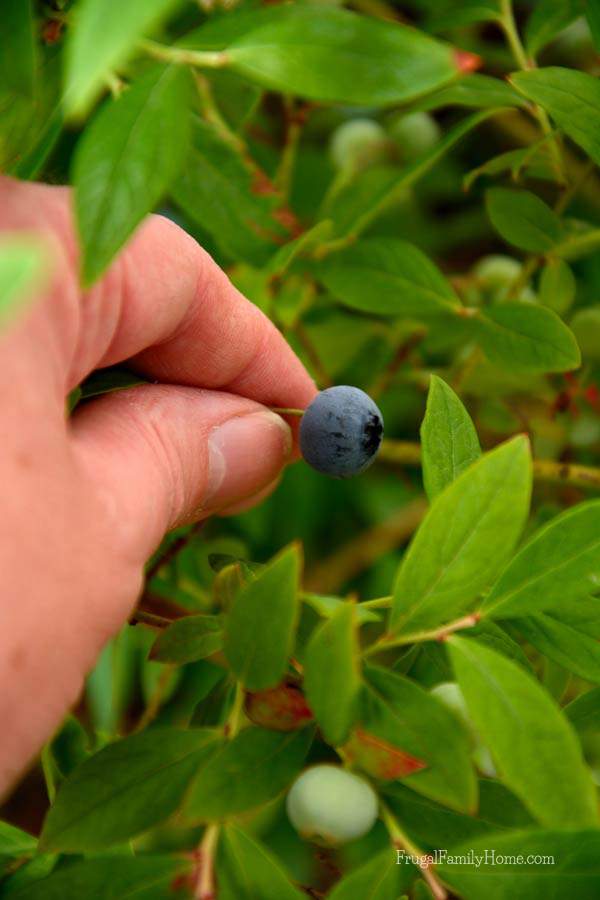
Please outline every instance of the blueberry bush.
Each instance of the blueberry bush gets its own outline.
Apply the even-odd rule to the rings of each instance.
[[[0,895],[11,900],[164,900],[295,900],[308,896],[338,900],[534,900],[565,895],[590,900],[600,896],[600,317],[600,3],[596,0],[370,0],[269,3],[258,0],[3,0],[0,18],[0,169],[16,177],[73,184],[84,286],[100,278],[148,212],[157,211],[174,219],[208,249],[238,287],[276,323],[323,388],[353,384],[373,398],[386,420],[376,464],[356,479],[331,479],[301,462],[289,469],[274,496],[250,513],[172,532],[148,563],[146,584],[133,620],[106,649],[89,677],[81,703],[42,752],[38,766],[6,801],[0,826]],[[10,316],[48,265],[34,241],[8,236],[0,244],[0,325]],[[96,372],[68,399],[71,408],[101,393],[134,385],[137,378],[124,367]],[[352,421],[347,438],[353,469],[365,468]],[[310,458],[315,438],[308,416],[304,429]]]

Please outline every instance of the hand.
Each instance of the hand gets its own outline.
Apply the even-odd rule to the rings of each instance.
[[[69,189],[0,180],[0,230],[39,233],[49,247],[54,269],[45,292],[27,313],[0,334],[0,479],[2,486],[2,539],[0,543],[0,724],[0,792],[9,785],[50,736],[76,698],[103,645],[129,617],[142,585],[143,565],[168,529],[180,524],[252,503],[269,491],[294,452],[291,429],[266,406],[305,407],[316,389],[300,362],[271,323],[231,285],[226,276],[192,238],[167,219],[155,215],[146,222],[103,280],[83,295],[78,286],[76,242],[71,221]],[[66,394],[96,368],[124,362],[154,382],[87,402],[67,421],[64,410]]]

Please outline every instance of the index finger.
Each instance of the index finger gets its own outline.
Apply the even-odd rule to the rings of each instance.
[[[52,294],[52,320],[54,327],[71,336],[64,348],[65,390],[70,390],[94,369],[128,361],[141,373],[159,381],[215,389],[222,389],[272,406],[305,407],[315,394],[315,386],[307,371],[270,320],[232,285],[227,276],[188,233],[163,216],[149,216],[104,278],[83,295],[77,288],[77,252],[69,189],[20,183],[6,178],[2,183],[3,204],[0,228],[32,229],[51,226],[67,250],[64,266],[60,266]],[[65,305],[74,292],[78,298],[78,309]],[[56,303],[63,304],[62,317],[57,315]]]

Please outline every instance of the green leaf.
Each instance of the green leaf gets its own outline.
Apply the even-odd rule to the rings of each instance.
[[[539,900],[546,900],[550,897],[572,896],[580,900],[596,900],[600,891],[600,831],[594,830],[564,832],[563,831],[518,831],[489,838],[485,837],[453,849],[446,862],[437,867],[437,874],[466,900]],[[478,858],[478,866],[465,862],[474,856]]]
[[[274,798],[289,785],[302,766],[314,734],[312,727],[284,733],[250,726],[233,739],[224,741],[218,751],[201,767],[184,803],[183,816],[187,821],[206,822],[231,817],[265,803]]]
[[[531,487],[531,460],[527,439],[521,436],[499,446],[474,463],[436,498],[416,534],[400,566],[394,590],[391,623],[392,632],[412,632],[437,626],[449,621],[471,606],[479,593],[495,579],[512,552],[521,532],[528,513]]]
[[[306,894],[294,887],[278,860],[261,844],[243,830],[230,824],[223,831],[220,838],[216,869],[220,900],[288,900],[305,900]]]
[[[2,900],[10,900],[15,896],[26,896],[24,889],[48,875],[55,869],[60,857],[56,854],[39,854],[28,860],[21,860],[21,864],[14,868],[6,879],[2,881]]]
[[[455,392],[441,379],[432,374],[430,381],[426,412],[421,428],[422,459],[423,477],[426,493],[431,500],[482,455],[476,430],[468,413]]]
[[[283,245],[268,262],[264,269],[264,273],[270,277],[281,277],[296,259],[312,249],[331,234],[332,224],[329,220],[322,220],[291,241]]]
[[[563,259],[550,259],[546,264],[542,272],[539,285],[539,298],[541,303],[560,315],[565,314],[570,308],[575,298],[576,290],[576,281],[571,267]]]
[[[192,148],[182,172],[172,187],[172,197],[185,214],[213,237],[222,251],[233,259],[261,266],[266,264],[272,256],[277,243],[289,237],[276,214],[281,200],[271,185],[247,164],[235,147],[225,141],[209,123],[194,117]]]
[[[0,57],[0,93],[6,90],[29,96],[33,94],[35,85],[37,58],[31,0],[3,0],[0,22],[0,46],[2,50]]]
[[[40,849],[72,852],[104,848],[136,836],[167,818],[177,808],[190,781],[201,762],[213,753],[216,747],[214,732],[207,730],[180,731],[168,729],[151,729],[109,745],[79,766],[63,784],[46,818],[40,841]]]
[[[46,256],[43,245],[31,237],[8,234],[3,235],[0,241],[0,327],[5,324],[30,300],[35,289],[39,286],[42,279]]]
[[[549,67],[521,72],[511,75],[511,82],[516,89],[530,100],[544,108],[559,127],[598,164],[600,159],[600,82],[597,78],[582,72],[560,67]]]
[[[56,870],[49,875],[34,882],[23,884],[21,889],[11,893],[11,900],[80,900],[86,898],[97,900],[161,900],[172,894],[172,885],[190,871],[192,865],[182,857],[152,856],[131,856],[115,855],[77,861]]]
[[[588,25],[591,32],[593,44],[597,52],[600,47],[600,0],[584,0],[584,5],[585,13]]]
[[[533,673],[533,668],[525,652],[519,643],[508,634],[505,629],[490,619],[483,618],[476,625],[465,632],[465,637],[476,639],[478,643],[489,647],[518,663],[526,670]]]
[[[293,651],[295,630],[298,614],[298,586],[301,563],[299,549],[295,544],[281,553],[252,580],[235,595],[226,620],[224,650],[231,667],[247,689],[255,691],[273,687],[281,681]]]
[[[546,144],[540,141],[535,147],[529,146],[513,150],[506,151],[495,156],[468,172],[464,177],[463,181],[464,189],[468,191],[476,180],[483,175],[496,175],[509,172],[513,181],[518,181],[523,171],[532,177],[554,181],[557,175],[552,167],[552,161]]]
[[[444,312],[452,312],[461,308],[460,302],[446,279],[426,256],[413,244],[393,238],[382,237],[363,240],[342,251],[327,257],[317,269],[318,278],[335,297],[346,306],[376,315],[407,316],[419,319]]]
[[[411,110],[429,111],[451,106],[456,106],[470,108],[507,108],[524,106],[525,102],[511,86],[497,78],[479,74],[472,74],[467,78],[452,84],[426,96],[410,106]]]
[[[458,843],[517,827],[527,827],[533,824],[533,820],[517,798],[503,785],[495,780],[479,779],[479,809],[470,815],[452,810],[418,794],[398,781],[384,786],[383,792],[385,801],[391,808],[410,837],[424,849],[447,848],[454,846]]]
[[[232,42],[225,50],[225,60],[234,70],[267,88],[298,95],[312,100],[374,106],[405,102],[448,83],[464,69],[472,67],[470,58],[459,54],[449,45],[439,42],[412,28],[355,14],[342,9],[313,4],[286,6],[273,10],[271,17]]]
[[[414,681],[380,667],[368,667],[365,671],[365,684],[361,693],[358,719],[361,731],[374,736],[392,748],[396,747],[418,759],[424,761],[427,767],[403,777],[403,783],[419,793],[460,811],[473,811],[477,802],[477,783],[471,761],[469,737],[462,725],[447,707]]]
[[[555,608],[568,598],[570,605],[576,605],[577,601],[597,592],[600,581],[600,499],[579,504],[561,513],[536,532],[509,564],[482,605],[482,612],[495,618],[512,617]]]
[[[403,890],[408,887],[417,873],[412,866],[399,866],[396,861],[396,856],[392,848],[386,850],[340,879],[328,896],[328,900],[391,900],[397,900]]]
[[[155,207],[181,168],[187,151],[189,116],[188,110],[189,76],[184,69],[173,67],[155,67],[117,99],[108,101],[84,132],[76,151],[73,172],[78,227],[83,248],[82,272],[84,282],[87,286],[101,275],[147,213]]]
[[[525,33],[526,47],[529,54],[534,57],[563,30],[582,13],[582,0],[561,0],[560,4],[553,0],[538,0],[527,22]]]
[[[436,0],[435,4],[431,5],[430,12],[431,18],[429,24],[432,29],[439,30],[446,30],[479,22],[498,21],[501,17],[500,0]]]
[[[509,301],[490,306],[479,312],[471,321],[478,341],[490,361],[504,368],[512,368],[519,371],[544,373],[569,371],[578,367],[581,360],[579,348],[572,332],[555,313],[548,309],[535,304],[516,301]]]
[[[596,826],[598,817],[594,786],[589,772],[584,764],[580,747],[574,732],[555,703],[535,679],[514,662],[475,641],[453,636],[448,641],[452,663],[471,715],[500,772],[500,778],[520,799],[541,825],[558,829]]]
[[[596,687],[583,693],[564,707],[563,711],[576,730],[580,733],[584,733],[588,731],[600,732],[600,687]]]
[[[328,743],[336,746],[344,742],[353,723],[356,711],[356,698],[361,685],[358,642],[356,628],[355,604],[347,601],[330,617],[315,630],[306,648],[304,659],[304,686],[308,703]]]
[[[0,821],[0,876],[2,875],[5,867],[12,860],[16,858],[29,857],[36,853],[37,845],[37,839],[33,836],[22,830],[4,821]]]
[[[45,47],[36,64],[36,76],[33,90],[12,88],[0,82],[0,120],[1,124],[0,165],[1,170],[21,178],[29,178],[39,169],[59,134],[61,123],[61,112],[59,107],[60,89],[60,54]],[[7,42],[0,39],[0,46],[5,46]]]
[[[317,613],[321,618],[329,618],[348,602],[337,597],[310,593],[302,593],[302,601]],[[379,622],[381,618],[377,611],[365,607],[359,603],[355,609],[356,623],[360,625],[370,622]]]
[[[161,662],[183,664],[199,660],[211,655],[222,648],[223,638],[221,627],[221,620],[218,616],[200,615],[182,617],[159,634],[150,651],[149,658]]]
[[[497,187],[489,190],[486,195],[486,205],[489,218],[498,233],[510,244],[533,253],[545,253],[553,249],[560,242],[563,232],[561,219],[539,197],[528,191]]]
[[[534,616],[520,618],[514,624],[528,642],[546,656],[567,670],[591,682],[600,684],[600,642],[583,631],[557,619],[551,615],[540,613]]]
[[[105,85],[106,80],[118,67],[124,63],[135,48],[138,39],[157,27],[178,4],[180,0],[130,0],[120,8],[118,16],[107,9],[105,0],[81,0],[77,7],[73,25],[69,27],[65,51],[65,82],[64,103],[69,116],[82,116],[96,99]],[[163,136],[169,133],[165,129]]]

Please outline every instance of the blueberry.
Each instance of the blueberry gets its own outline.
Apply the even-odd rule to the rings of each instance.
[[[297,778],[288,795],[287,802],[288,817],[296,830],[305,838],[325,845],[339,845],[363,836],[372,828],[378,815],[378,799],[373,789],[367,781],[338,766],[330,764],[319,764],[307,769]]]
[[[336,477],[350,477],[363,471],[372,463],[379,448],[383,434],[383,417],[376,404],[366,393],[356,387],[346,386],[336,386],[320,392],[304,413],[300,427],[300,447],[304,459],[319,472]]]
[[[388,142],[386,134],[381,125],[374,120],[363,118],[357,118],[341,124],[332,135],[330,150],[332,160],[336,168],[343,171],[358,171],[385,160]]]

